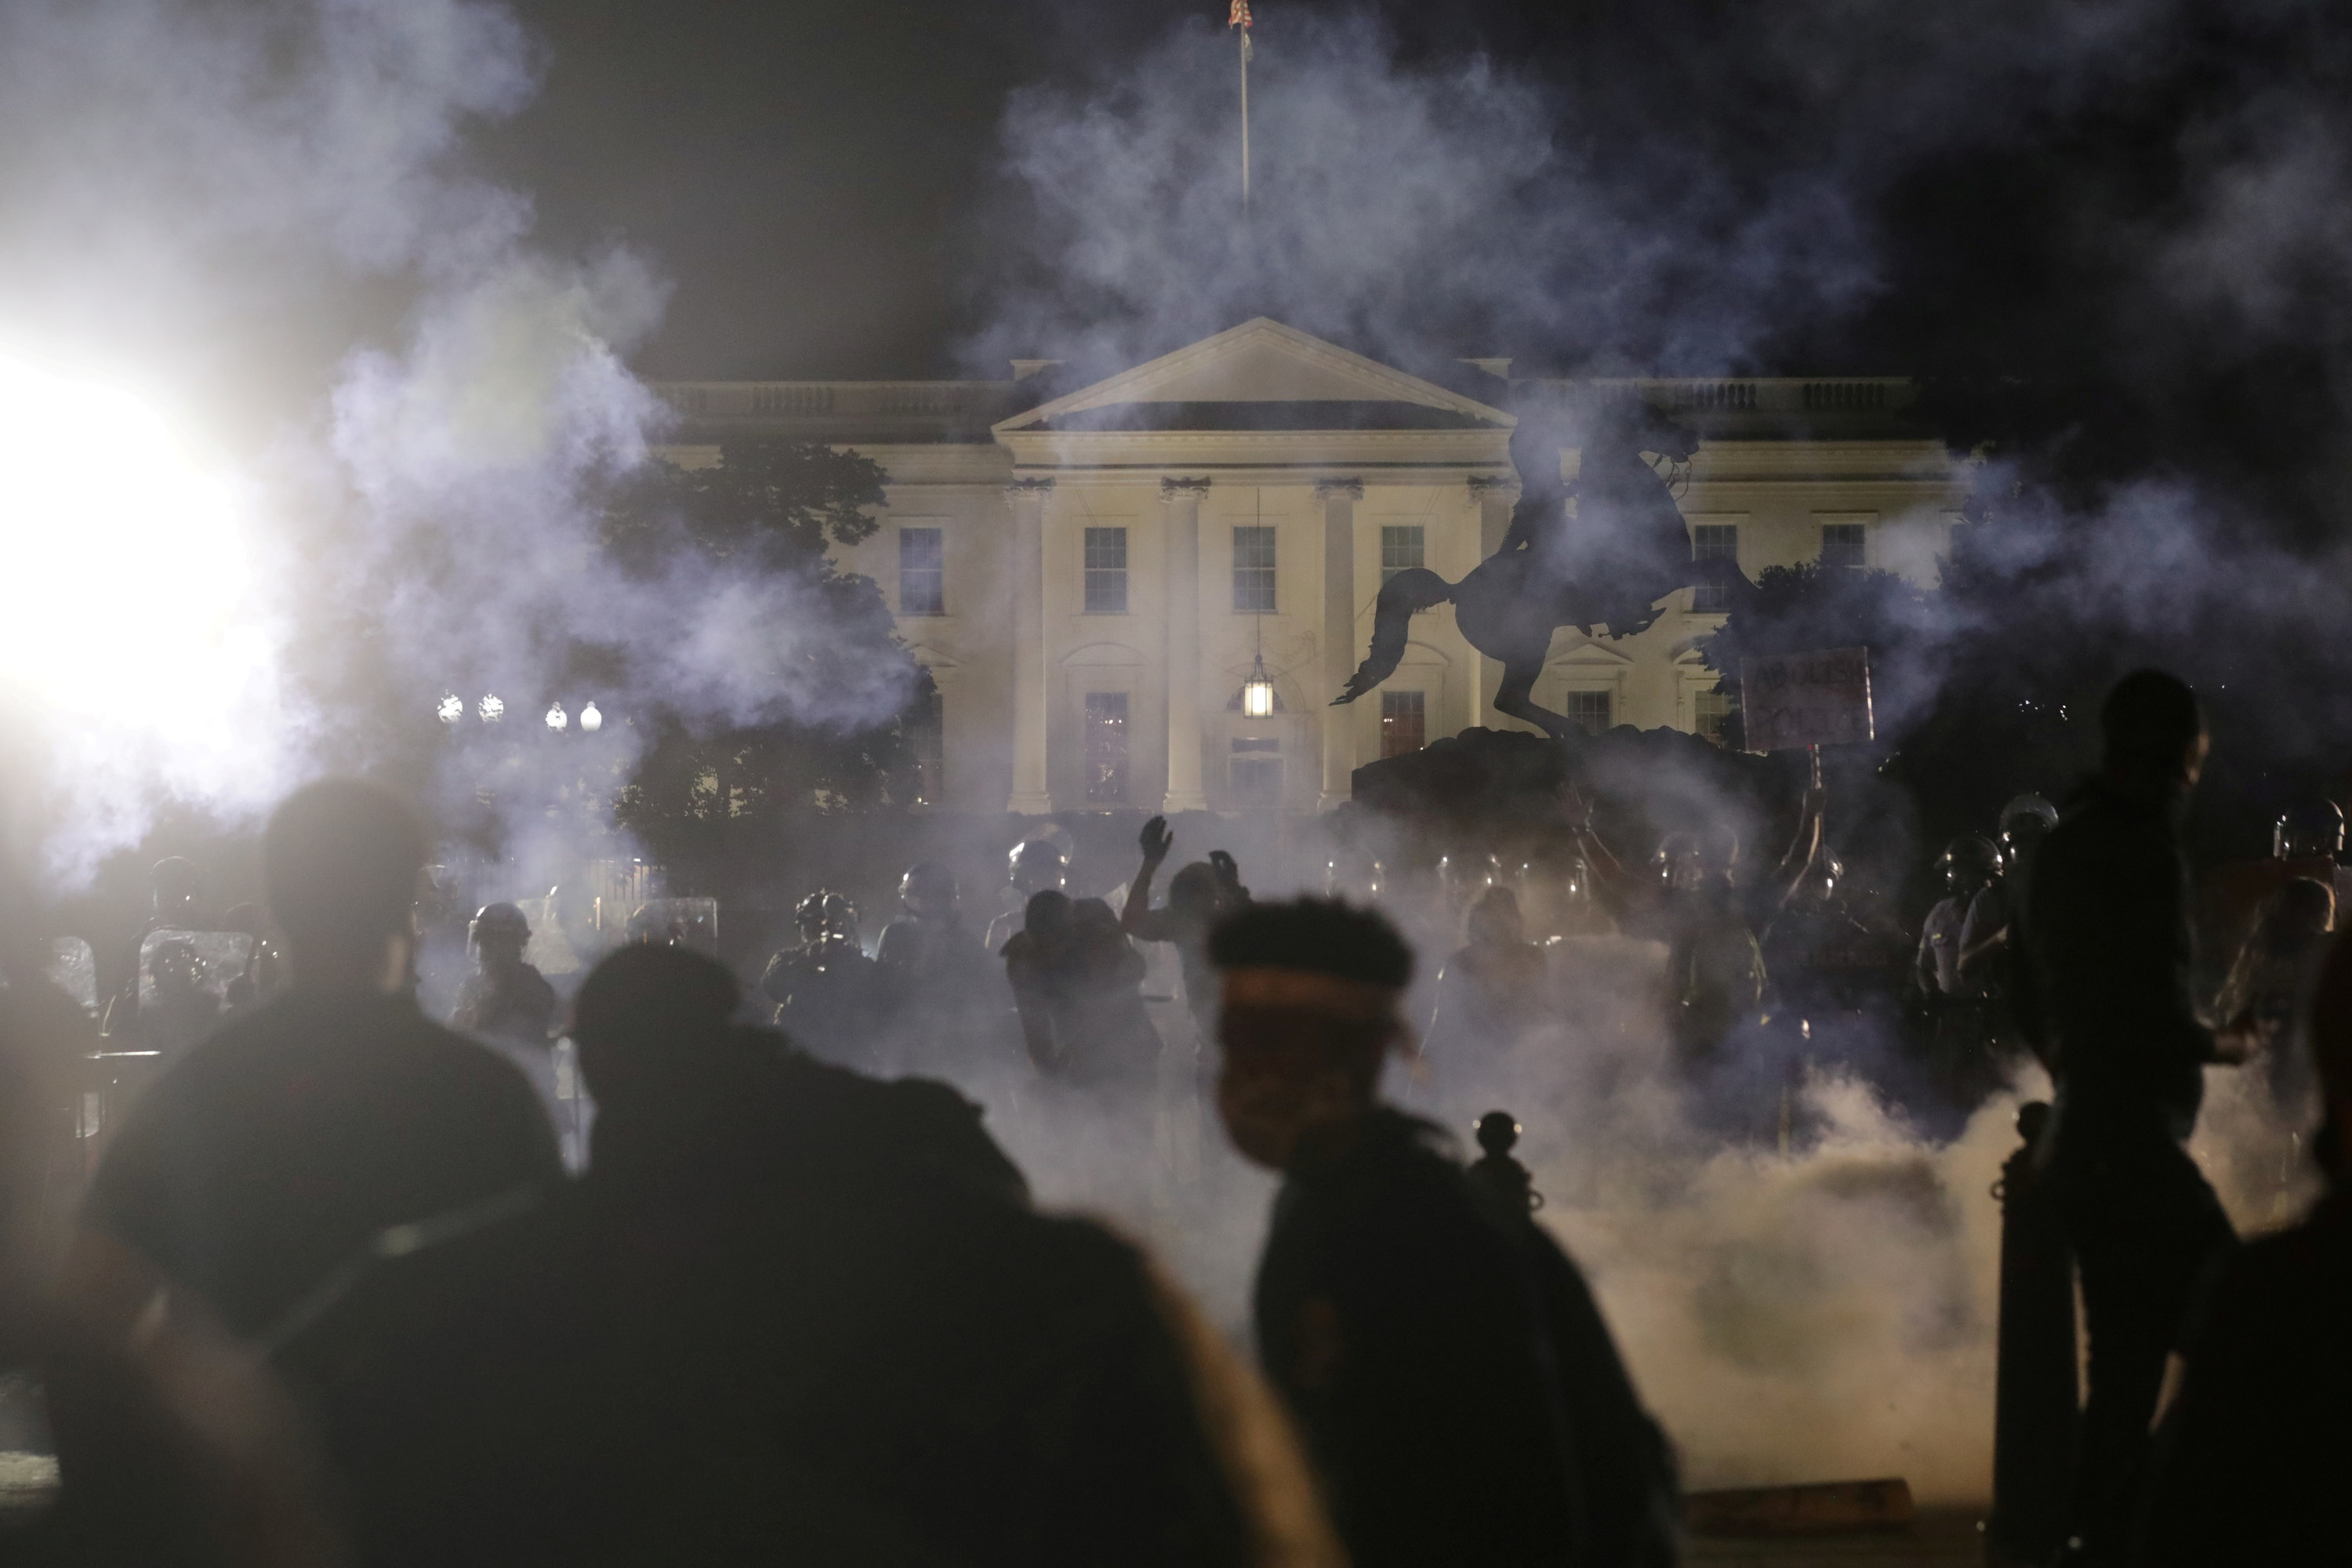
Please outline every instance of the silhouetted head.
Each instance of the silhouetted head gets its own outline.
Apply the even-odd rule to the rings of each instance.
[[[1508,888],[1497,886],[1488,889],[1472,908],[1467,920],[1467,939],[1474,947],[1496,947],[1516,945],[1524,942],[1524,921],[1517,895]]]
[[[2143,669],[2124,677],[2108,693],[2099,711],[2107,772],[2120,778],[2161,785],[2183,792],[2195,787],[2210,750],[2203,716],[2192,690],[2177,678],[2159,670]]]
[[[956,879],[949,868],[938,862],[928,861],[912,866],[902,877],[899,892],[900,901],[908,913],[920,920],[938,921],[951,919],[959,911],[960,891]]]
[[[425,836],[415,816],[392,795],[377,786],[352,780],[329,780],[299,790],[277,809],[264,835],[264,868],[268,904],[288,949],[296,984],[391,990],[404,983],[411,934],[411,912],[425,853]]]
[[[591,1093],[604,1102],[625,1096],[649,1083],[692,1073],[698,1064],[729,1043],[729,1024],[741,999],[740,986],[732,972],[717,961],[684,946],[641,944],[622,947],[598,963],[583,983],[573,1004],[572,1033]]]
[[[1033,894],[1024,905],[1024,926],[1026,932],[1039,942],[1058,942],[1070,936],[1075,925],[1074,902],[1059,889],[1045,889]]]
[[[1170,881],[1168,900],[1171,910],[1204,921],[1215,915],[1226,894],[1225,885],[1214,866],[1205,861],[1188,863]]]
[[[2271,956],[2290,958],[2311,951],[2332,928],[2336,910],[2335,892],[2329,885],[2310,878],[2294,878],[2285,882],[2269,900],[2258,925],[2257,940],[2263,951]]]
[[[1318,1127],[1358,1116],[1371,1107],[1386,1051],[1407,1037],[1400,1007],[1414,961],[1410,948],[1384,916],[1336,900],[1306,899],[1250,906],[1227,918],[1210,935],[1210,957],[1223,976],[1219,1030],[1223,1051],[1217,1094],[1220,1112],[1237,1149],[1255,1163],[1278,1169],[1287,1164],[1306,1134]]]
[[[1728,882],[1736,870],[1739,849],[1738,835],[1727,826],[1713,825],[1701,830],[1671,833],[1662,839],[1654,858],[1663,882],[1671,889],[1691,890]]]
[[[482,907],[470,923],[469,942],[481,967],[489,968],[520,964],[531,933],[527,918],[519,907],[509,902],[498,902]]]

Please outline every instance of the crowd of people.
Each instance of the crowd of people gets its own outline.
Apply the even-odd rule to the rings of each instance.
[[[1421,1012],[1412,947],[1381,911],[1336,899],[1255,900],[1222,852],[1179,868],[1152,905],[1174,836],[1154,818],[1121,903],[1070,895],[1063,854],[1034,839],[1011,858],[1019,906],[977,934],[945,866],[915,865],[871,956],[847,898],[819,889],[754,986],[690,942],[649,932],[599,961],[567,1005],[527,959],[530,921],[515,904],[484,906],[469,922],[471,966],[446,1026],[417,1004],[415,898],[426,837],[391,795],[339,780],[292,795],[265,835],[268,921],[249,922],[272,982],[200,1019],[109,1136],[60,1261],[33,1239],[50,1108],[91,1041],[27,940],[2,931],[0,1360],[40,1377],[63,1479],[56,1506],[0,1539],[0,1559],[119,1563],[673,1562],[1668,1564],[1679,1555],[1675,1465],[1576,1265],[1532,1215],[1525,1181],[1465,1168],[1440,1129],[1382,1097],[1384,1066],[1423,1051],[1444,1069],[1545,1025],[1559,974],[1507,886],[1480,891]],[[2352,948],[2332,942],[2333,887],[2300,873],[2273,879],[2217,994],[2196,980],[2178,820],[2209,746],[2196,698],[2172,677],[2145,671],[2118,684],[2102,713],[2105,764],[2061,810],[2022,796],[1990,838],[1954,845],[1915,971],[1956,1074],[1996,1047],[2039,1058],[2057,1089],[2038,1152],[2079,1268],[2090,1352],[2068,1562],[2340,1561],[2352,1541],[2328,1500],[2347,1452],[2337,1314],[2352,1302],[2352,1213],[2336,1187],[2296,1228],[2242,1247],[2187,1145],[2210,1065],[2251,1061],[2316,1100],[2315,1156],[2331,1182],[2352,1175]],[[1167,1074],[1139,945],[1165,944],[1205,1099],[1240,1156],[1281,1176],[1252,1300],[1253,1368],[1142,1248],[1093,1221],[1043,1211],[981,1106],[946,1080],[987,1050],[1075,1093],[1118,1099]],[[1831,891],[1817,784],[1788,846],[1754,875],[1728,834],[1674,836],[1637,874],[1570,797],[1564,829],[1622,933],[1662,950],[1661,1033],[1674,1069],[1697,1084],[1736,1067],[1766,1005],[1770,950]],[[595,1119],[569,1161],[558,1111],[583,1087]]]

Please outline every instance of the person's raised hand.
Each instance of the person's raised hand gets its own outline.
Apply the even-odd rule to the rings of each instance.
[[[1139,835],[1139,844],[1146,862],[1156,865],[1165,860],[1172,848],[1173,836],[1164,816],[1154,816],[1144,825]]]
[[[1591,830],[1593,816],[1593,807],[1572,781],[1564,781],[1560,786],[1559,796],[1566,823],[1570,831],[1579,834]]]

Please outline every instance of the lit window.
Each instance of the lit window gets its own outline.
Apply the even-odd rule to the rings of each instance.
[[[1129,694],[1089,692],[1086,695],[1084,730],[1085,797],[1091,803],[1121,803],[1129,797]]]
[[[1426,693],[1415,690],[1384,690],[1381,694],[1381,757],[1392,757],[1421,750],[1426,743]]]
[[[1121,615],[1128,614],[1128,531],[1123,527],[1088,527],[1084,530],[1084,609],[1087,614]]]
[[[1724,729],[1731,708],[1728,695],[1716,691],[1705,691],[1696,694],[1694,707],[1694,731],[1702,738],[1718,746],[1725,743]]]
[[[943,700],[935,689],[917,700],[904,721],[905,731],[915,763],[915,797],[917,804],[939,805],[943,783]]]
[[[1722,561],[1736,563],[1738,559],[1738,528],[1736,524],[1699,524],[1693,527],[1693,559],[1696,562]],[[1694,586],[1691,607],[1696,613],[1723,613],[1730,609],[1730,591],[1727,582],[1701,583]]]
[[[1598,735],[1611,727],[1612,717],[1612,694],[1606,690],[1569,691],[1566,701],[1566,717],[1592,734]]]
[[[1865,566],[1865,525],[1859,523],[1822,524],[1820,563],[1825,569],[1832,568],[1859,570]]]
[[[1276,609],[1276,530],[1271,526],[1236,526],[1234,530],[1233,584],[1233,605],[1235,613],[1275,613]]]
[[[906,615],[937,616],[945,614],[943,531],[936,528],[901,528],[898,531],[899,559],[899,613]]]

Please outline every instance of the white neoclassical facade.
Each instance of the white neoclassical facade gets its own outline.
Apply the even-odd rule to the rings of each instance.
[[[775,435],[830,442],[874,457],[888,475],[881,527],[839,562],[881,584],[906,642],[934,675],[940,705],[925,740],[928,800],[959,811],[1327,809],[1346,798],[1357,765],[1477,724],[1517,728],[1488,708],[1500,668],[1467,645],[1446,605],[1417,616],[1404,663],[1381,690],[1342,709],[1328,705],[1368,647],[1374,598],[1389,571],[1421,564],[1458,581],[1500,542],[1517,485],[1506,447],[1517,411],[1559,405],[1595,385],[1509,376],[1507,360],[1465,361],[1441,385],[1261,318],[1097,383],[1055,395],[1051,362],[1017,362],[1010,382],[674,383],[660,388],[681,416],[670,457],[708,463],[730,436]],[[1733,554],[1746,573],[1808,560],[1884,567],[1931,584],[1956,519],[1962,481],[1945,442],[1909,420],[1910,384],[1893,379],[1653,380],[1599,384],[1604,393],[1639,395],[1696,427],[1703,439],[1678,500],[1700,552]],[[1723,620],[1686,589],[1638,637],[1556,635],[1535,700],[1589,724],[1707,730],[1721,710],[1696,645]],[[1275,710],[1253,713],[1242,689],[1262,658]]]

